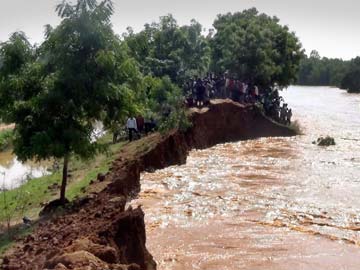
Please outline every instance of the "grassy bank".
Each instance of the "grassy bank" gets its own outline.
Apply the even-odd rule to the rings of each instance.
[[[24,216],[30,217],[32,219],[36,219],[44,204],[59,197],[59,186],[61,182],[61,172],[55,172],[51,174],[37,179],[33,179],[16,189],[0,193],[0,254],[4,252],[11,244],[14,238],[18,237],[30,231],[22,226],[14,226],[18,223],[21,223]],[[69,183],[67,189],[67,197],[70,201],[79,196],[84,195],[86,187],[89,185],[90,181],[96,179],[98,173],[106,173],[119,152],[124,143],[110,144],[111,135],[106,135],[101,140],[105,143],[109,143],[109,149],[107,153],[97,155],[94,159],[88,161],[84,161],[74,158],[71,159],[69,170]],[[7,233],[7,224],[10,220],[12,227],[10,239]]]

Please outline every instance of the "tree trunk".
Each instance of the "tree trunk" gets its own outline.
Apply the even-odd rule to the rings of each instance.
[[[65,155],[64,160],[62,176],[61,192],[60,195],[60,202],[63,204],[65,204],[66,200],[65,194],[66,192],[67,181],[68,175],[68,169],[69,155]]]

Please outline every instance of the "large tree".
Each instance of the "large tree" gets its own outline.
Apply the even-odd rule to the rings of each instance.
[[[254,8],[240,12],[227,14],[218,16],[214,23],[214,27],[216,32],[212,40],[212,69],[217,72],[222,72],[229,71],[230,75],[259,86],[265,88],[277,86],[281,88],[287,86],[296,79],[298,70],[299,63],[303,55],[300,42],[293,32],[290,32],[287,26],[280,25],[279,20],[275,17],[270,17],[265,14],[261,14]]]
[[[7,121],[16,123],[14,145],[14,151],[20,160],[24,161],[34,158],[38,160],[53,158],[60,158],[64,159],[60,199],[64,203],[67,182],[69,158],[72,154],[82,158],[90,158],[103,147],[92,139],[94,121],[102,121],[104,113],[123,112],[121,106],[128,103],[133,95],[130,90],[132,71],[125,68],[133,63],[118,55],[121,48],[120,41],[113,32],[110,20],[113,10],[113,3],[109,0],[104,0],[99,3],[95,0],[79,0],[74,4],[63,1],[56,9],[63,21],[55,28],[46,26],[46,38],[43,44],[38,48],[36,57],[31,60],[32,53],[27,53],[29,47],[25,40],[21,46],[21,39],[11,40],[2,47],[0,59],[15,58],[1,65],[0,72],[7,73],[0,90],[0,97],[5,96],[9,102],[7,107],[2,106]],[[19,61],[9,53],[7,46],[24,52]],[[130,82],[124,85],[124,81]]]
[[[159,23],[145,24],[145,29],[140,32],[135,34],[131,28],[128,28],[128,32],[124,34],[125,40],[130,49],[132,56],[136,58],[141,65],[143,73],[157,77],[169,76],[172,81],[180,85],[188,78],[197,75],[205,74],[208,69],[210,61],[210,48],[207,39],[201,34],[202,30],[202,26],[197,21],[192,20],[190,25],[179,26],[172,15],[160,17]]]

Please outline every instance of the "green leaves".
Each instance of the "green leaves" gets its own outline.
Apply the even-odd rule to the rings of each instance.
[[[141,96],[141,75],[137,67],[137,63],[127,55],[127,47],[121,45],[120,41],[113,32],[109,20],[113,10],[113,1],[105,0],[99,3],[95,0],[79,0],[74,4],[64,1],[56,7],[56,11],[63,20],[56,28],[45,26],[45,41],[36,49],[31,46],[23,33],[15,33],[8,42],[1,44],[0,51],[0,107],[1,117],[16,125],[14,139],[14,151],[21,160],[33,159],[61,158],[71,154],[84,158],[88,158],[95,154],[97,150],[102,149],[100,145],[92,140],[93,125],[95,121],[120,121],[130,112],[137,110],[137,95]]]
[[[349,67],[350,63],[349,61],[345,61],[341,59],[332,59],[321,57],[317,51],[313,50],[310,54],[310,57],[306,57],[301,61],[300,68],[298,75],[298,83],[301,85],[323,85],[336,86],[340,87],[343,79]]]
[[[56,6],[56,11],[59,17],[63,18],[70,18],[86,16],[91,16],[97,20],[109,22],[110,18],[114,11],[113,1],[109,0],[104,0],[99,3],[95,0],[78,0],[76,4],[70,4],[67,0],[63,0],[61,3]]]
[[[20,72],[23,66],[34,58],[35,51],[27,39],[26,35],[22,32],[14,32],[11,36],[8,42],[0,43],[0,77],[3,78],[16,73]]]
[[[295,35],[289,32],[288,28],[280,25],[277,17],[270,17],[264,14],[259,14],[257,10],[254,8],[245,11],[232,14],[219,15],[214,24],[216,31],[215,37],[211,40],[212,50],[212,69],[216,72],[222,72],[229,71],[230,75],[259,86],[263,88],[278,86],[281,88],[287,86],[296,78],[298,65],[302,55],[301,45]]]
[[[348,90],[349,93],[360,93],[360,57],[353,58],[350,62],[348,70],[345,74],[341,82],[341,88]]]
[[[171,82],[170,78],[166,76],[162,78],[146,77],[145,79],[145,83],[148,90],[148,107],[152,113],[152,115],[147,115],[148,118],[152,117],[152,118],[156,119],[159,124],[160,131],[167,131],[171,129],[179,128],[184,130],[189,127],[189,123],[185,111],[184,102],[184,98],[182,94],[181,89]]]
[[[132,29],[128,29],[128,33],[124,35],[125,41],[129,48],[132,56],[140,63],[141,69],[144,74],[158,77],[169,76],[173,82],[182,85],[184,81],[194,75],[201,75],[205,74],[209,67],[210,59],[210,48],[207,39],[201,34],[202,26],[193,19],[191,25],[179,26],[172,15],[161,16],[159,23],[146,24],[144,30],[137,34],[133,33]]]
[[[66,0],[63,0],[61,3],[56,6],[56,9],[55,9],[59,17],[63,18],[68,17],[74,12],[73,6],[69,4]]]
[[[110,73],[116,66],[116,59],[114,51],[109,51],[101,50],[96,54],[95,58],[95,62],[100,70],[105,74]]]

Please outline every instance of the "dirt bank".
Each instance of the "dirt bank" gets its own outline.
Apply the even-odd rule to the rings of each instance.
[[[2,131],[8,129],[12,129],[16,126],[14,124],[6,125],[4,124],[0,124],[0,131]]]
[[[146,248],[146,240],[144,220],[144,214],[141,208],[135,209],[126,209],[126,202],[130,200],[140,191],[140,173],[145,170],[159,169],[172,165],[185,163],[188,152],[193,148],[205,148],[220,143],[254,138],[264,136],[293,136],[295,132],[285,127],[276,124],[263,116],[255,106],[244,106],[228,101],[216,100],[209,107],[201,110],[192,109],[190,116],[193,126],[186,132],[172,131],[167,135],[153,134],[139,141],[126,145],[118,159],[114,161],[112,168],[103,181],[97,181],[88,188],[89,196],[75,202],[63,215],[41,222],[33,234],[22,241],[4,258],[2,268],[6,270],[15,269],[113,269],[156,269],[156,264]]]

